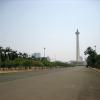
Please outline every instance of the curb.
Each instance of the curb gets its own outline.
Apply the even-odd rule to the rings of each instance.
[[[100,72],[100,69],[95,68],[91,68],[97,72]]]

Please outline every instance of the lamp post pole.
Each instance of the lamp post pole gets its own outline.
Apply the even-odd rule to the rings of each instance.
[[[94,46],[95,48],[95,53],[96,51],[96,45]]]
[[[45,57],[45,52],[46,48],[44,48],[44,59]]]

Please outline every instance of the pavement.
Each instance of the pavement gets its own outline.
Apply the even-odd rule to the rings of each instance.
[[[0,100],[100,100],[100,73],[90,68],[86,68],[86,67],[81,66],[79,67],[65,68],[62,70],[57,70],[59,71],[54,70],[52,71],[44,72],[41,74],[39,74],[35,75],[31,74],[31,78],[28,73],[24,73],[25,77],[19,78],[14,78],[14,80],[5,81],[1,81],[0,84]],[[1,74],[0,79],[4,80],[3,79],[4,75],[3,77]],[[19,75],[20,76],[23,74]],[[6,74],[5,77],[7,76]],[[13,76],[14,77],[17,75]],[[10,78],[9,76],[8,78]]]

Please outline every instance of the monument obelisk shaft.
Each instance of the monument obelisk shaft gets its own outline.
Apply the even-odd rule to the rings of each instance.
[[[78,28],[76,32],[75,31],[76,37],[76,62],[79,62],[80,58],[80,54],[79,45],[79,34],[80,34],[78,30]]]

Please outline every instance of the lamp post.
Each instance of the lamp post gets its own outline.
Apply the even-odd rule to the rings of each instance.
[[[95,53],[96,51],[96,45],[94,46],[95,48]]]
[[[44,69],[45,67],[46,62],[45,59],[45,52],[46,48],[44,48]]]
[[[45,57],[45,52],[46,48],[44,48],[44,59]]]

